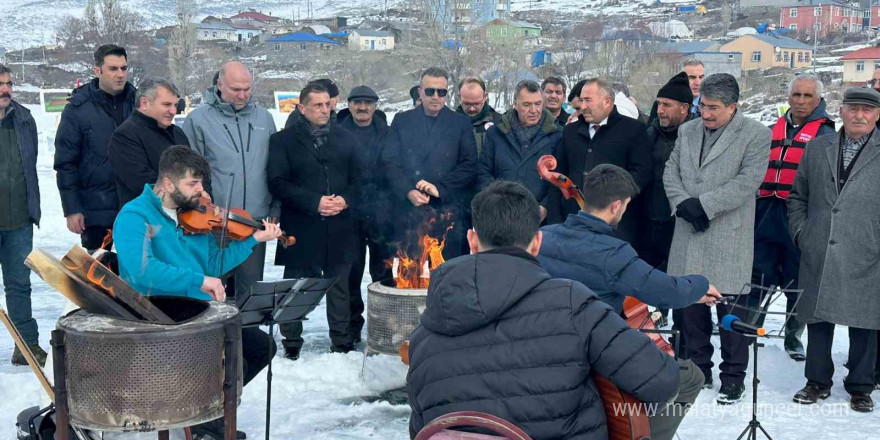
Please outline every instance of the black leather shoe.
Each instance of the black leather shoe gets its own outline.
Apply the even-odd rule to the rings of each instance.
[[[346,343],[348,344],[331,345],[330,350],[331,353],[347,353],[353,350],[354,350],[354,345],[351,343]]]
[[[45,366],[47,354],[38,344],[34,344],[30,345],[27,345],[33,355],[36,362],[41,366]],[[23,353],[15,346],[11,361],[13,365],[21,366],[25,366],[29,365]]]
[[[807,385],[795,394],[793,398],[794,402],[802,404],[815,404],[821,399],[825,399],[829,397],[831,393],[829,388],[821,388],[811,385]]]
[[[740,383],[736,384],[723,384],[716,398],[717,404],[727,405],[737,403],[742,399],[745,389],[745,385]]]
[[[285,359],[296,361],[295,360],[299,359],[300,355],[301,347],[287,347],[286,346],[284,355]]]
[[[850,406],[853,411],[865,413],[872,412],[874,409],[874,403],[870,395],[866,393],[860,393],[856,392],[850,394]]]

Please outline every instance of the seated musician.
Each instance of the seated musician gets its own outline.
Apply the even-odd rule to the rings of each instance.
[[[431,420],[454,411],[479,411],[498,416],[520,427],[534,439],[608,439],[605,411],[590,374],[597,373],[609,378],[616,386],[643,401],[661,406],[673,400],[678,391],[681,373],[674,359],[655,346],[646,335],[629,327],[623,319],[580,282],[551,277],[536,258],[542,242],[538,201],[526,188],[516,182],[496,181],[472,200],[473,227],[467,234],[471,254],[447,261],[432,273],[426,309],[410,339],[410,366],[407,382],[411,410],[410,433],[412,438]]]
[[[210,174],[209,165],[203,157],[186,146],[174,146],[164,151],[159,160],[158,179],[155,185],[146,184],[143,193],[124,206],[116,218],[113,230],[121,278],[143,295],[168,295],[220,301],[225,300],[225,290],[219,277],[247,259],[256,243],[277,239],[282,234],[278,226],[264,221],[265,230],[256,232],[244,241],[232,241],[225,251],[225,256],[221,259],[221,251],[213,234],[186,235],[178,226],[177,210],[194,209],[203,193],[202,179]],[[267,366],[276,349],[269,335],[257,328],[242,328],[243,380],[245,385]],[[223,439],[223,420],[219,419],[192,427],[193,434]],[[239,433],[237,438],[245,438],[244,433]],[[223,259],[223,268],[218,267]]]
[[[564,223],[541,228],[544,238],[538,259],[550,275],[575,280],[583,283],[619,314],[623,311],[624,296],[631,296],[651,306],[668,309],[682,308],[699,302],[710,306],[722,296],[702,275],[672,276],[652,267],[640,258],[628,243],[610,235],[623,216],[632,197],[638,193],[638,187],[629,172],[614,165],[602,164],[585,173],[583,188],[584,209],[575,215],[570,215]],[[680,360],[682,384],[675,402],[677,407],[666,417],[651,417],[652,440],[673,438],[688,406],[694,402],[704,383],[703,373],[689,360]]]

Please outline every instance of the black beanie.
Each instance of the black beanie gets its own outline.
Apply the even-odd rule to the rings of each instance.
[[[686,72],[680,72],[668,81],[659,91],[657,95],[658,98],[666,98],[671,99],[688,104],[693,104],[693,100],[694,98],[689,85],[689,81]]]
[[[580,80],[573,86],[567,98],[569,103],[573,101],[575,97],[580,97],[583,87],[586,84],[587,80]]]

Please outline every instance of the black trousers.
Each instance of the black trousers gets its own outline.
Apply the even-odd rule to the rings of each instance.
[[[785,200],[774,197],[766,197],[758,200],[756,206],[754,258],[751,282],[757,285],[796,289],[798,285],[798,276],[800,253],[793,243],[788,232],[788,221]],[[793,315],[786,323],[784,346],[787,352],[797,352],[803,354],[804,348],[800,339],[806,326]],[[762,302],[762,296],[767,292],[754,288],[749,295],[749,306],[753,308]],[[797,295],[793,293],[786,293],[786,312],[792,312],[797,301]],[[759,317],[750,316],[748,320],[762,326],[766,314]]]
[[[101,247],[103,241],[107,234],[110,227],[98,226],[87,226],[81,235],[81,245],[91,254]],[[107,249],[108,250],[112,249],[112,239]]]
[[[365,266],[367,265],[366,252],[369,247],[369,272],[372,282],[380,281],[391,278],[391,268],[386,266],[386,260],[392,257],[387,243],[374,237],[364,219],[357,223],[357,259],[354,263],[348,281],[348,286],[350,303],[349,308],[350,312],[349,323],[350,332],[354,340],[359,339],[365,323],[363,313],[365,308],[361,288],[361,284],[363,280]]]
[[[848,393],[858,392],[870,394],[874,388],[872,377],[877,356],[877,331],[873,330],[849,327],[849,352],[847,364],[849,371],[844,383],[844,387]],[[807,379],[807,385],[829,388],[832,386],[832,378],[834,371],[834,367],[831,355],[835,324],[826,322],[807,324],[808,339],[807,344],[807,356],[805,368],[805,375]]]
[[[348,287],[348,281],[353,264],[339,264],[322,267],[318,266],[308,267],[298,267],[286,266],[283,275],[285,279],[305,278],[336,278],[336,281],[328,291],[325,298],[330,339],[333,345],[344,345],[352,343],[353,339],[349,329],[350,301]],[[282,345],[286,348],[301,348],[303,344],[302,334],[303,328],[302,321],[278,325],[283,336]]]
[[[242,328],[242,333],[243,381],[243,385],[247,385],[259,372],[267,366],[277,351],[277,347],[272,337],[257,327]]]
[[[679,356],[692,360],[702,371],[706,377],[711,377],[714,364],[711,359],[714,352],[714,348],[710,340],[713,328],[710,308],[702,304],[695,304],[681,310],[682,326],[682,333],[685,349]],[[722,385],[729,384],[743,384],[749,357],[749,339],[734,332],[721,329],[719,333],[721,344],[721,351],[722,361],[720,365],[720,378]],[[725,315],[731,313],[745,320],[746,311],[726,305],[720,304],[715,306],[719,323]]]

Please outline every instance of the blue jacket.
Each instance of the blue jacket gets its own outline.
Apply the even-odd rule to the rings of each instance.
[[[702,275],[672,276],[654,268],[639,258],[633,247],[626,242],[612,236],[613,228],[601,219],[581,211],[577,214],[569,216],[565,223],[542,227],[543,241],[538,259],[550,275],[557,278],[566,278],[581,282],[598,295],[600,299],[609,304],[619,313],[622,309],[625,296],[632,296],[649,305],[667,309],[684,308],[694,303],[707,293],[709,281]]]
[[[233,269],[249,257],[257,242],[252,236],[243,241],[232,241],[226,250],[222,270],[219,269],[221,252],[213,234],[186,235],[164,211],[160,200],[153,192],[152,185],[147,184],[142,194],[123,206],[116,219],[113,229],[113,238],[116,245],[121,278],[144,296],[156,295],[181,296],[204,300],[211,300],[210,296],[200,290],[205,276],[217,277]]]
[[[523,154],[512,131],[510,119],[518,117],[515,110],[510,110],[502,116],[500,123],[488,129],[479,159],[477,183],[477,188],[481,190],[487,187],[493,180],[505,180],[516,181],[528,188],[540,203],[548,193],[549,183],[541,179],[537,171],[537,161],[541,156],[555,154],[561,143],[563,130],[556,124],[555,119],[548,111],[544,111],[543,124],[529,146]]]
[[[605,412],[591,374],[598,373],[608,378],[621,389],[648,403],[668,402],[675,394],[680,382],[679,368],[674,359],[660,351],[647,336],[631,328],[607,305],[582,284],[575,281],[552,278],[531,255],[518,248],[500,248],[449,260],[432,272],[426,307],[418,326],[410,337],[410,367],[406,378],[411,409],[410,438],[436,417],[456,411],[481,411],[501,417],[520,427],[533,439],[608,440]]]
[[[117,127],[113,106],[120,105],[123,120],[128,118],[134,109],[136,89],[130,83],[126,84],[121,96],[121,104],[112,101],[98,86],[98,79],[93,80],[76,90],[63,110],[56,134],[54,165],[64,215],[84,214],[86,226],[111,226],[119,209],[119,200],[116,190],[116,181],[113,168],[108,159],[107,152],[110,139]]]
[[[17,102],[13,100],[7,110],[7,116],[12,118],[21,157],[21,161],[26,185],[28,214],[34,224],[39,225],[41,215],[40,196],[36,166],[38,150],[38,139],[35,121],[29,110]]]

